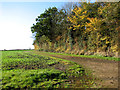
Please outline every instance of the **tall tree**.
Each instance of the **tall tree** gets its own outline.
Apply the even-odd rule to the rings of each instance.
[[[44,10],[46,11],[39,16],[38,17],[37,19],[36,17],[36,24],[34,24],[31,28],[31,30],[33,33],[36,32],[36,39],[41,37],[43,35],[47,36],[50,40],[55,40],[53,39],[57,36],[55,36],[57,32],[55,28],[57,25],[57,23],[55,22],[57,22],[55,18],[54,18],[58,13],[58,11],[56,7],[52,7],[54,8],[48,8],[48,10]]]

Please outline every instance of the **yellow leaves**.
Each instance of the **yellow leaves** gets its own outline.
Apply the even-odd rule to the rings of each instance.
[[[76,8],[72,11],[76,14],[77,14],[81,13],[83,9],[79,7]]]
[[[91,23],[86,23],[85,28],[86,26],[86,31],[88,32],[93,30],[94,27],[93,26]]]
[[[91,20],[92,19],[94,18],[87,18],[90,22]]]
[[[73,11],[73,12],[78,10],[78,8],[75,8]]]
[[[84,11],[83,14],[86,14],[87,12],[88,11]]]
[[[106,44],[111,43],[108,41],[106,41]]]
[[[82,12],[82,8],[78,8],[78,11],[76,12],[81,13]]]
[[[74,29],[73,30],[79,29],[80,27],[80,25],[73,25]]]
[[[100,29],[100,25],[102,24],[102,20],[95,18],[86,18],[91,22],[87,23],[86,23],[85,27],[86,25],[86,31],[89,31],[87,32],[92,31],[99,31]]]
[[[90,23],[86,23],[86,27],[91,27],[93,25]]]
[[[72,22],[72,18],[68,17],[68,19],[71,23]]]
[[[104,10],[102,8],[98,8],[99,15],[100,14],[104,13],[103,12],[102,10]]]
[[[110,3],[106,4],[104,7],[102,6],[98,8],[98,13],[101,14],[101,15],[106,13],[107,14],[109,10],[112,10],[111,5]]]
[[[106,40],[106,37],[102,38],[100,39],[102,40]]]
[[[79,25],[73,25],[73,27],[79,28],[81,26]]]
[[[72,27],[69,27],[69,29],[72,29]]]
[[[75,8],[73,11],[75,14],[76,15],[71,15],[71,17],[68,17],[68,20],[72,23],[70,28],[68,29],[72,29],[73,26],[73,30],[77,30],[85,26],[84,23],[85,19],[86,21],[87,16],[85,14],[88,12],[86,11],[82,11],[84,10],[80,7]]]
[[[99,21],[98,20],[97,18],[86,18],[91,22],[89,23],[95,24]]]
[[[69,15],[67,18],[70,19]]]
[[[60,46],[59,48],[58,46],[55,51],[57,52],[61,50]]]
[[[84,15],[78,17],[82,20],[81,21],[85,18],[87,17]]]
[[[65,52],[66,53],[70,52],[70,48],[71,49],[69,45],[67,49]]]
[[[112,51],[115,52],[117,51],[118,47],[117,43],[116,45],[112,46],[111,47]]]
[[[100,39],[101,40],[105,40],[109,38],[109,37],[106,36]]]
[[[79,13],[75,11],[74,12],[76,16],[79,16]]]
[[[105,41],[107,45],[109,43],[111,42],[107,39],[111,38],[107,36],[104,37],[99,40]]]
[[[75,28],[72,30],[77,30]]]
[[[76,24],[77,24],[77,20],[76,22],[77,18],[74,16],[70,17],[68,17],[68,19],[71,23]]]

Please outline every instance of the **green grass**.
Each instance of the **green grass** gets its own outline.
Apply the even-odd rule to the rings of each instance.
[[[17,69],[19,70],[15,70],[3,71],[3,80],[2,85],[3,83],[3,88],[33,88],[31,87],[36,88],[49,87],[49,88],[53,86],[55,86],[53,85],[59,82],[63,82],[65,80],[64,77],[66,76],[62,75],[62,72],[58,70],[51,69],[50,71],[50,69],[46,69],[32,70],[26,70],[22,69],[24,70]],[[58,79],[57,80],[57,81],[54,80]],[[46,84],[47,83],[49,84]]]
[[[2,51],[2,88],[12,89],[17,88],[54,88],[69,88],[77,86],[75,82],[70,83],[72,82],[70,81],[77,78],[81,79],[81,85],[79,85],[79,88],[84,88],[93,86],[92,85],[93,79],[89,79],[89,77],[84,77],[87,75],[84,68],[74,62],[65,60],[52,57],[43,56],[35,54],[30,52],[16,51]],[[87,78],[86,79],[86,81],[85,81],[83,77]]]
[[[92,58],[102,59],[107,60],[111,60],[120,61],[120,58],[110,57],[105,57],[97,55],[78,55],[72,54],[60,53],[47,52],[41,52],[44,53],[59,55],[72,56],[79,57]]]

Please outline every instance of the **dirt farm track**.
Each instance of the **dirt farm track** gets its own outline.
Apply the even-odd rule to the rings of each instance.
[[[108,60],[105,60],[89,58],[75,57],[71,56],[55,55],[50,55],[50,56],[59,58],[68,60],[73,61],[83,66],[88,69],[92,70],[92,74],[97,77],[101,80],[98,85],[103,87],[104,89],[104,87],[113,88],[118,88],[118,66],[120,67],[120,65],[118,65],[118,61],[110,60],[112,61]],[[96,83],[98,83],[97,81]]]

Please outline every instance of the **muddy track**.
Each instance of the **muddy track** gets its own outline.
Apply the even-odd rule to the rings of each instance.
[[[101,80],[101,82],[99,82],[99,84],[96,88],[100,86],[104,88],[118,88],[118,61],[113,61],[115,60],[109,61],[111,60],[105,60],[92,58],[88,58],[76,57],[72,56],[56,55],[50,55],[50,56],[63,59],[69,60],[77,63],[81,65],[87,69],[93,70],[92,71],[92,73],[93,75]],[[96,83],[98,83],[97,80]]]
[[[95,83],[97,84],[93,87],[91,88],[100,88],[98,87],[105,88],[117,88],[119,87],[119,89],[116,90],[119,90],[120,90],[120,84],[118,81],[120,81],[120,74],[118,75],[118,71],[120,73],[120,69],[117,68],[120,68],[120,64],[117,63],[120,63],[120,61],[118,62],[119,61],[110,60],[106,60],[93,58],[77,57],[73,56],[59,55],[54,54],[54,55],[52,54],[40,52],[33,52],[35,53],[46,56],[50,56],[63,59],[69,60],[75,62],[80,65],[86,68],[86,70],[91,71],[93,75],[94,76],[98,78],[100,80],[98,81],[97,79]],[[119,76],[119,78],[117,77]],[[113,89],[115,90],[117,89]]]

